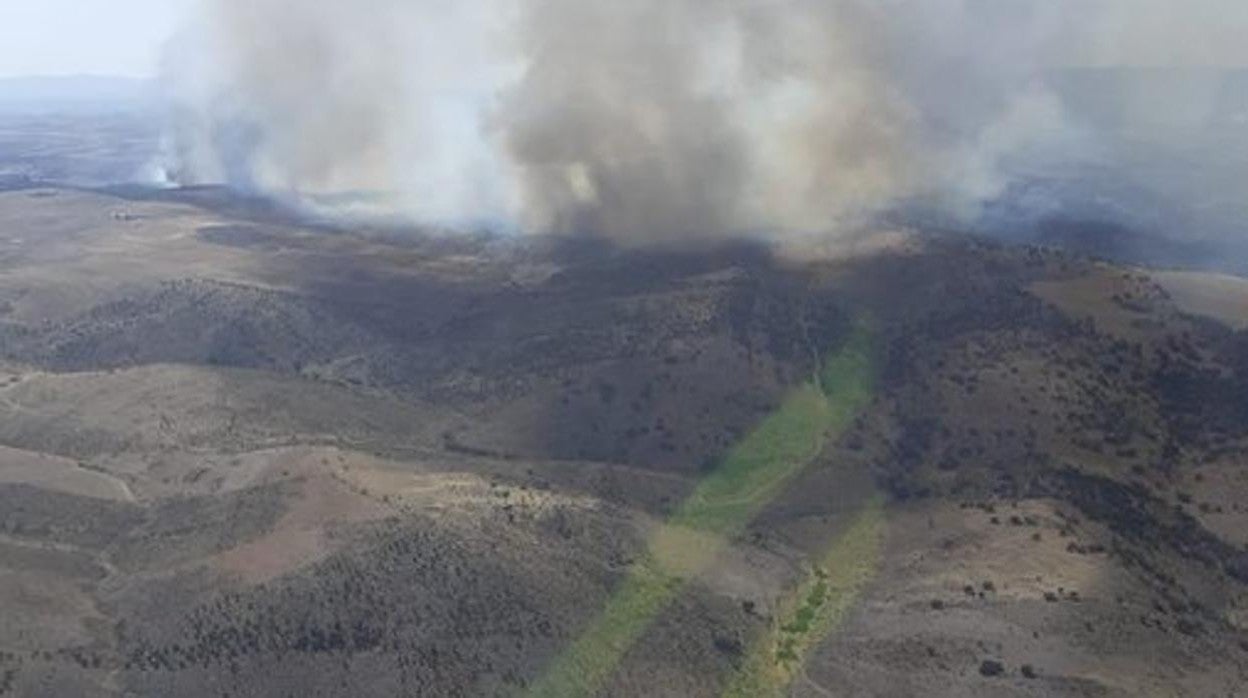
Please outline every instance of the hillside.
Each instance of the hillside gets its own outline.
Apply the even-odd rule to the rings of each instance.
[[[155,194],[33,188],[0,193],[0,609],[0,695],[167,696],[859,695],[1036,696],[1236,695],[1248,681],[1248,346],[1235,278],[1112,265],[1048,248],[910,231],[850,255],[791,254],[747,242],[692,249],[621,249],[587,240],[458,237],[316,227],[207,189]]]

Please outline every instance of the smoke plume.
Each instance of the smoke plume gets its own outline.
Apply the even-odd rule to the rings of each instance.
[[[979,217],[985,203],[1001,197],[1021,169],[1105,150],[1104,137],[1071,111],[1069,86],[1053,76],[1072,67],[1226,67],[1248,65],[1242,37],[1248,13],[1229,0],[1181,3],[1159,0],[344,0],[208,0],[167,54],[165,81],[173,100],[169,170],[178,182],[212,182],[307,198],[354,193],[384,202],[420,221],[456,224],[496,223],[522,230],[593,234],[628,241],[731,235],[830,231],[915,201],[961,220]],[[1161,98],[1149,108],[1167,111]]]

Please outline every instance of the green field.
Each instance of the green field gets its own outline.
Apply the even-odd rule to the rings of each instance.
[[[866,325],[860,323],[840,350],[827,359],[817,377],[794,391],[776,412],[767,418],[733,449],[651,539],[645,559],[638,563],[598,616],[554,662],[543,677],[526,691],[528,696],[556,698],[592,695],[610,676],[626,653],[670,602],[681,592],[687,579],[708,568],[732,536],[740,532],[766,505],[775,499],[794,478],[815,460],[829,439],[838,436],[870,401],[873,391],[872,335]],[[839,602],[830,598],[815,617],[822,619]]]

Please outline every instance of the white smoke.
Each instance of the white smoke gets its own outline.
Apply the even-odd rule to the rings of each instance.
[[[501,220],[524,230],[598,234],[621,240],[828,230],[906,200],[923,199],[964,217],[1006,185],[1001,163],[1022,153],[1069,148],[1080,139],[1045,75],[1065,65],[1248,65],[1242,34],[1248,12],[1224,1],[1076,0],[205,0],[198,17],[169,51],[167,81],[175,102],[170,168],[182,182],[215,182],[301,196],[347,192],[377,193],[416,219],[446,223]]]

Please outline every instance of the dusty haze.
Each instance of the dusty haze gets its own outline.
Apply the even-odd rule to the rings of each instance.
[[[1071,114],[1067,94],[1053,84],[1054,71],[1076,66],[1226,68],[1248,65],[1240,37],[1248,26],[1248,11],[1236,2],[1096,1],[839,0],[464,0],[207,0],[167,54],[165,79],[173,104],[166,170],[175,182],[219,182],[282,195],[368,194],[420,221],[456,224],[484,223],[529,231],[594,234],[629,241],[727,235],[833,231],[909,201],[920,201],[962,221],[976,219],[983,203],[1001,195],[1021,162],[1061,162],[1099,148],[1101,136]],[[1184,100],[1152,94],[1141,111],[1160,121],[1158,112],[1202,113]],[[1200,131],[1200,122],[1152,134],[1156,141],[1180,140]]]

